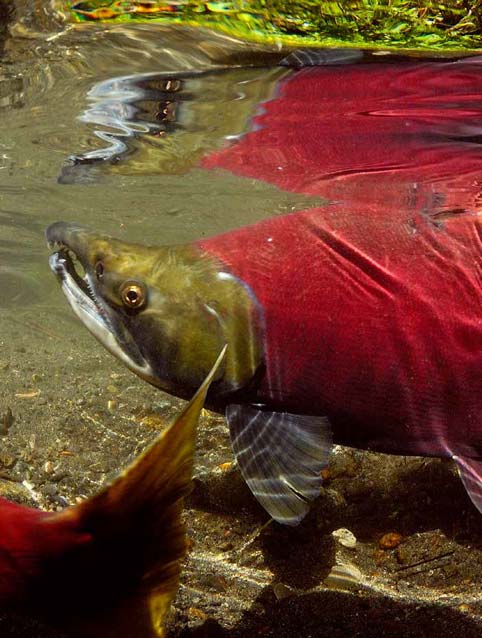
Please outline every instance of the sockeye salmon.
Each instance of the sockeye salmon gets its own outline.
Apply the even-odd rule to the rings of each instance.
[[[357,211],[341,205],[326,206],[275,218],[188,245],[152,247],[123,242],[74,224],[59,222],[49,226],[45,236],[55,251],[49,260],[73,309],[93,334],[134,372],[163,390],[185,398],[201,382],[224,344],[228,345],[226,358],[214,377],[207,399],[208,407],[226,412],[234,452],[243,476],[255,496],[275,520],[293,525],[301,520],[319,491],[332,442],[389,453],[453,457],[471,500],[482,511],[482,218],[475,211],[438,217],[403,207],[387,210],[363,202]],[[81,263],[83,274],[76,272],[76,259]]]
[[[213,369],[193,398],[171,425],[119,478],[93,497],[59,513],[47,513],[0,499],[0,607],[26,611],[42,617],[83,637],[117,638],[137,636],[156,637],[164,635],[163,624],[171,602],[178,588],[181,561],[186,551],[185,527],[181,520],[182,498],[190,489],[196,426],[210,381],[223,355],[221,354]]]
[[[74,225],[56,223],[47,230],[47,239],[60,247],[50,261],[75,312],[106,347],[138,374],[166,391],[185,396],[200,382],[222,344],[228,343],[228,355],[209,392],[208,405],[227,414],[235,456],[252,492],[277,521],[296,525],[318,493],[331,442],[386,452],[454,457],[472,502],[482,510],[482,328],[480,178],[482,162],[480,151],[480,57],[449,61],[400,60],[387,65],[372,59],[343,67],[339,52],[323,54],[293,54],[284,62],[290,66],[329,65],[302,69],[281,79],[272,98],[253,108],[252,130],[204,158],[203,168],[219,168],[302,194],[328,198],[337,203],[270,220],[190,245],[154,248],[124,243]],[[81,262],[86,277],[76,274],[74,256]]]

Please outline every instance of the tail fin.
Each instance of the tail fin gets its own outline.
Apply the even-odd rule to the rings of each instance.
[[[211,381],[224,356],[225,347],[199,390],[167,430],[128,468],[113,483],[85,502],[44,519],[46,525],[71,525],[74,520],[76,530],[91,540],[77,548],[67,557],[63,553],[49,569],[49,588],[41,597],[51,599],[58,594],[57,609],[70,626],[83,636],[121,637],[146,636],[163,636],[163,622],[178,588],[181,562],[186,550],[185,527],[181,520],[182,498],[190,489],[197,422]],[[55,593],[50,587],[53,582]]]

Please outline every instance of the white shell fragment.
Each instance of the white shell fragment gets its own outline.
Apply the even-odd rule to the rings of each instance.
[[[362,573],[356,566],[350,563],[340,564],[333,565],[332,569],[324,581],[325,586],[336,589],[347,590],[357,590],[363,585],[362,580]]]
[[[357,540],[354,534],[349,530],[345,528],[340,528],[333,531],[332,536],[344,547],[352,549],[356,547]]]

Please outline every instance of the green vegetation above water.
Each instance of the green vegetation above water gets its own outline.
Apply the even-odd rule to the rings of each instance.
[[[240,0],[228,2],[209,2],[198,0],[168,0],[128,1],[89,0],[84,2],[62,2],[63,7],[75,21],[134,22],[152,22],[182,24],[206,27],[222,31],[234,36],[268,44],[279,43],[294,46],[345,46],[429,50],[481,49],[482,3],[476,0],[454,0],[450,2],[419,2],[403,0],[363,0],[343,2],[334,2],[318,0]]]

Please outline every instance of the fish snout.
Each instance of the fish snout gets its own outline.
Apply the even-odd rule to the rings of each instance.
[[[94,234],[91,229],[80,224],[61,221],[52,224],[45,230],[45,237],[50,249],[59,246],[67,247],[75,250],[74,244],[78,243],[79,239],[87,235]]]

